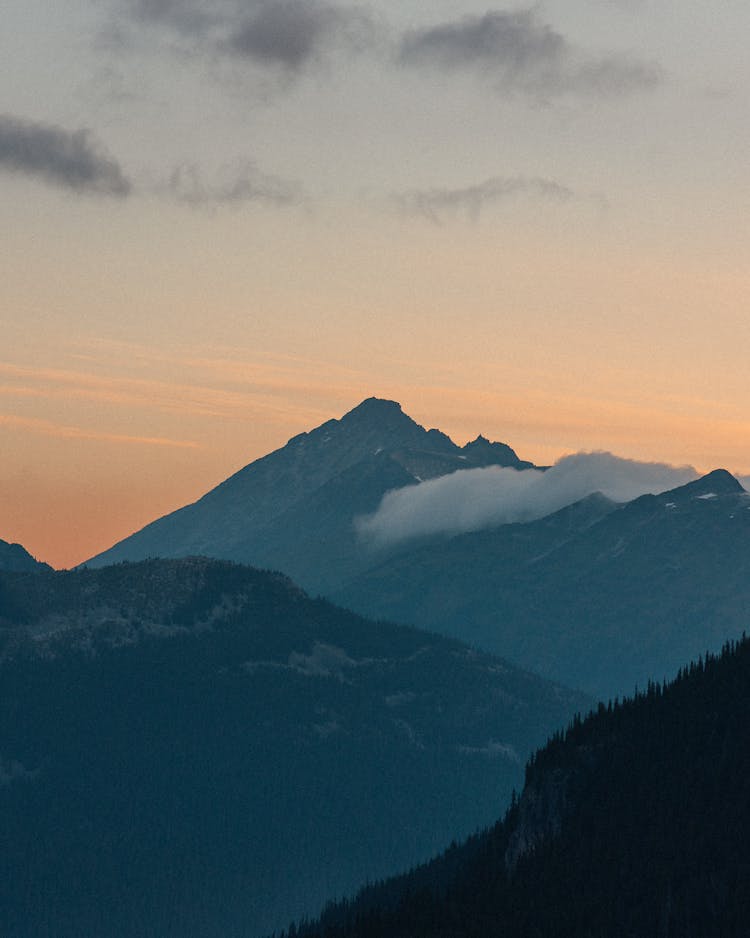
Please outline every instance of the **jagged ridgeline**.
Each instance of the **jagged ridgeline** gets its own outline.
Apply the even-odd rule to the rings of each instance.
[[[400,490],[407,531],[412,496],[460,470],[495,467],[506,480],[529,467],[508,445],[480,438],[460,448],[441,431],[422,428],[394,402],[370,398],[343,416],[293,438],[282,448],[249,464],[196,502],[158,520],[88,562],[91,567],[124,560],[202,555],[281,570],[306,589],[370,618],[394,621],[434,630],[509,659],[517,665],[605,700],[674,674],[681,663],[741,635],[750,598],[750,496],[731,474],[721,469],[665,492],[620,504],[596,492],[534,521],[489,524],[463,533],[436,530],[391,541],[363,533],[361,519],[377,511],[387,493]],[[450,490],[457,505],[486,504],[475,488],[477,477],[499,477],[495,471],[460,474],[475,481]],[[442,512],[446,494],[421,504],[420,517]],[[486,505],[504,502],[499,489]]]
[[[283,576],[218,561],[184,560],[124,564],[96,570],[0,574],[0,897],[2,938],[222,938],[257,935],[318,912],[327,900],[419,862],[498,816],[522,780],[524,760],[551,731],[590,704],[587,699],[446,638],[357,617],[322,600],[312,600]]]
[[[491,443],[482,437],[460,448],[438,429],[426,430],[404,413],[397,402],[369,398],[338,420],[332,419],[311,431],[294,437],[283,447],[247,465],[196,502],[155,521],[86,563],[90,566],[100,566],[125,560],[202,555],[284,571],[309,592],[327,594],[373,563],[368,551],[361,549],[353,519],[375,511],[386,492],[469,467],[502,466],[529,468],[506,443]]]
[[[368,570],[330,598],[369,617],[407,622],[423,627],[431,620],[441,632],[502,655],[544,676],[584,690],[601,699],[629,694],[650,679],[662,680],[676,673],[679,666],[708,650],[717,652],[727,639],[737,639],[745,629],[750,601],[750,496],[730,473],[719,469],[695,481],[658,495],[646,495],[619,506],[596,494],[535,522],[506,525],[422,544],[398,553]]]
[[[746,938],[750,917],[750,644],[744,637],[737,645],[727,645],[722,654],[689,666],[666,689],[653,683],[635,699],[606,707],[558,735],[528,763],[524,792],[499,824],[409,875],[365,890],[355,902],[330,908],[319,923],[298,930],[304,938],[460,938],[478,936],[566,938],[696,938]]]

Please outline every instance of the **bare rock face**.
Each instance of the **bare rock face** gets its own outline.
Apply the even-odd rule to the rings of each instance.
[[[560,833],[563,818],[569,806],[570,773],[557,768],[545,774],[537,783],[526,787],[519,803],[518,823],[509,840],[505,855],[506,870],[512,872],[520,858],[542,845],[543,842]]]
[[[514,828],[510,833],[504,859],[506,871],[512,874],[520,858],[539,848],[546,842],[560,834],[565,818],[574,810],[581,797],[581,786],[592,772],[597,772],[597,747],[579,745],[567,757],[563,763],[552,763],[540,766],[533,758],[527,770],[526,784],[518,804],[517,821]],[[554,739],[549,746],[557,745]]]

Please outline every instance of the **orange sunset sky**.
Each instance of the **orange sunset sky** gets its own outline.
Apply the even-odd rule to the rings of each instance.
[[[542,465],[577,450],[607,449],[625,457],[750,474],[750,204],[749,7],[729,0],[716,10],[696,1],[591,0],[491,7],[473,2],[333,4],[185,0],[183,4],[74,0],[69,4],[8,0],[0,51],[9,80],[0,86],[0,192],[4,224],[0,265],[0,535],[58,567],[79,563],[158,516],[193,500],[240,467],[372,395],[397,399],[410,416],[462,443],[482,432]]]

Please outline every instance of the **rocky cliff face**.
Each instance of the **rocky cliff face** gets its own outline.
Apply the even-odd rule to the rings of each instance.
[[[546,842],[560,834],[565,819],[575,808],[580,795],[580,786],[587,776],[596,770],[596,752],[590,745],[576,747],[575,752],[567,758],[563,764],[552,765],[541,771],[527,770],[527,780],[518,803],[514,823],[507,832],[508,844],[505,853],[505,868],[511,874],[521,858],[538,849]]]
[[[542,777],[538,782],[526,786],[519,802],[517,824],[509,835],[509,842],[505,854],[505,867],[511,873],[520,858],[540,846],[548,839],[560,833],[563,818],[569,807],[570,774],[559,769],[554,769]]]

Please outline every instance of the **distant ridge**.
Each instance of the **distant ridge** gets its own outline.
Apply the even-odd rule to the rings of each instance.
[[[739,638],[748,625],[750,602],[750,496],[731,474],[720,468],[697,480],[658,495],[644,495],[619,507],[597,494],[545,518],[525,524],[511,524],[448,538],[433,538],[382,560],[350,581],[332,598],[368,616],[430,626],[506,657],[527,668],[605,699],[672,673],[681,663],[709,650],[717,651],[726,640]]]
[[[9,543],[0,539],[0,570],[19,572],[30,572],[53,569],[48,564],[38,561],[21,545],[17,543]]]
[[[678,494],[683,498],[706,496],[732,495],[746,492],[739,481],[726,469],[718,468],[696,480],[671,491],[662,493],[662,497]]]

